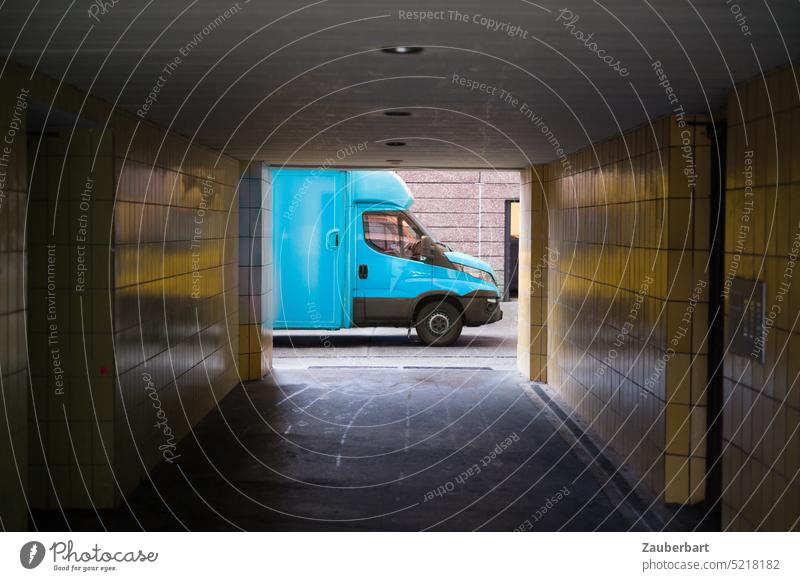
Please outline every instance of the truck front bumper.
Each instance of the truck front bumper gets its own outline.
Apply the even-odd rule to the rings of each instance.
[[[503,315],[500,305],[500,300],[496,294],[483,291],[477,291],[461,298],[463,309],[463,324],[466,326],[479,326],[496,322],[502,319]]]

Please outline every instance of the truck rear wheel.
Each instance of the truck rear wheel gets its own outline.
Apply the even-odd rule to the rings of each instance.
[[[448,303],[444,302],[435,302],[422,307],[417,318],[416,330],[419,337],[426,345],[435,346],[447,346],[453,344],[460,336],[463,326],[460,315],[457,309]]]

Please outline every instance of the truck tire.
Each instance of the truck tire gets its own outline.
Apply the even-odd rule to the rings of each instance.
[[[463,326],[460,314],[456,308],[445,302],[432,302],[422,307],[417,317],[416,330],[419,337],[426,345],[435,346],[448,346],[453,344],[460,336]]]

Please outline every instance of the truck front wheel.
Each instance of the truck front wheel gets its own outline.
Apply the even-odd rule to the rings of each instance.
[[[416,327],[417,334],[426,345],[435,346],[450,346],[457,340],[461,333],[463,325],[460,314],[456,308],[444,301],[423,306],[418,315]]]

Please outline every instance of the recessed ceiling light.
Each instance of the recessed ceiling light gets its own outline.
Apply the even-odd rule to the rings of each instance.
[[[384,145],[391,147],[401,147],[406,145],[406,143],[401,141],[387,141]]]
[[[409,116],[412,114],[410,111],[396,110],[391,110],[389,111],[384,111],[384,115],[389,116],[402,117]]]
[[[383,52],[389,54],[413,54],[422,52],[424,48],[417,46],[394,46],[392,47],[385,47],[380,50]]]

